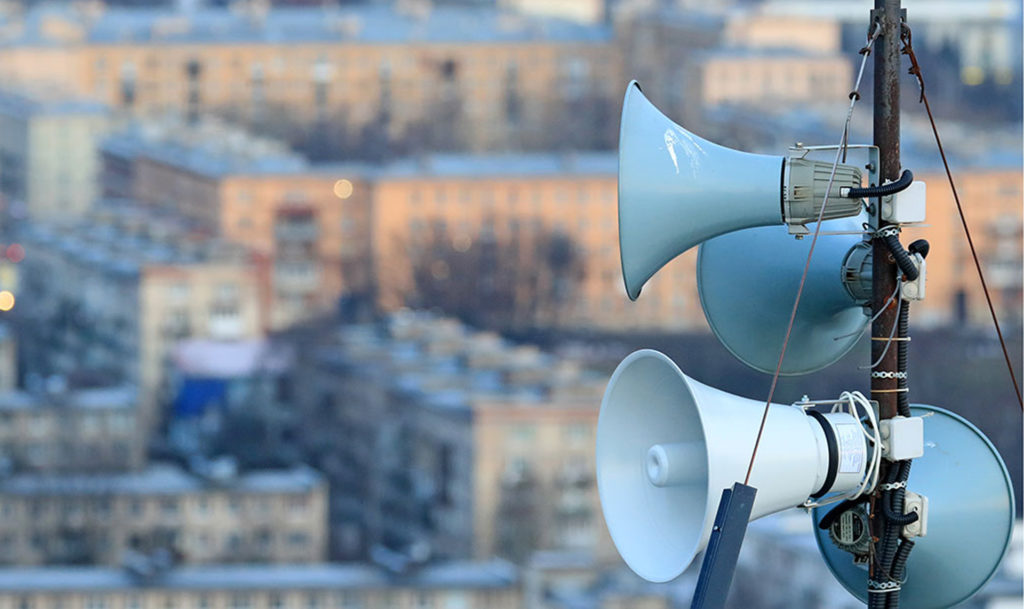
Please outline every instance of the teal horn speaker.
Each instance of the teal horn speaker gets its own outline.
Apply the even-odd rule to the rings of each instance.
[[[972,424],[952,412],[929,405],[911,405],[912,415],[924,417],[924,455],[912,461],[907,491],[926,496],[929,502],[925,536],[913,538],[915,543],[906,564],[900,599],[901,609],[942,609],[960,604],[979,591],[995,573],[1009,546],[1015,515],[1015,505],[1011,481],[1002,459],[990,441]],[[833,506],[814,509],[813,518],[818,545],[829,568],[844,587],[862,602],[867,602],[867,567],[855,564],[852,555],[841,549],[831,541],[829,532],[821,530],[817,525]]]
[[[698,291],[706,319],[720,342],[735,356],[750,367],[769,374],[774,374],[811,242],[810,238],[796,239],[781,225],[741,230],[708,240],[700,246],[697,265]],[[819,237],[811,261],[806,282],[781,370],[784,375],[806,374],[833,364],[854,347],[870,319],[864,305],[869,302],[871,281],[871,248],[859,234],[828,234]],[[823,231],[858,233],[862,227],[857,217],[821,223]]]
[[[626,294],[635,301],[643,286],[661,267],[681,253],[713,237],[745,228],[785,224],[798,233],[806,233],[805,224],[818,219],[832,166],[825,162],[747,153],[720,146],[691,133],[666,117],[643,95],[637,82],[630,82],[625,95],[620,126],[618,200],[620,251]],[[823,217],[827,219],[855,216],[861,211],[861,200],[839,197],[840,188],[861,186],[861,169],[850,165],[839,165]]]

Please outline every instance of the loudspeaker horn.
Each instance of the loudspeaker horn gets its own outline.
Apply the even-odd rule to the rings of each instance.
[[[916,404],[911,407],[913,416],[924,416],[924,455],[913,460],[906,490],[928,497],[927,531],[924,537],[914,537],[915,545],[908,558],[900,600],[902,609],[942,609],[957,605],[972,596],[994,575],[1009,546],[1015,515],[1015,504],[1011,480],[1004,463],[996,449],[980,430],[957,414],[934,406]],[[831,508],[826,507],[813,510],[817,542],[827,565],[844,587],[863,602],[867,602],[867,567],[854,564],[852,556],[832,543],[828,532],[818,529],[817,524]]]
[[[723,489],[744,480],[765,404],[706,386],[684,375],[666,355],[650,349],[629,354],[613,373],[602,402],[596,436],[596,466],[598,489],[605,520],[617,550],[631,569],[649,582],[666,582],[680,575],[707,545]],[[757,488],[751,520],[801,504],[810,497],[854,489],[862,482],[869,454],[859,422],[847,413],[814,414],[810,416],[799,407],[771,404],[749,484]]]
[[[818,219],[832,164],[804,159],[747,153],[714,144],[684,129],[662,114],[643,94],[635,80],[627,86],[620,123],[618,201],[620,254],[627,295],[635,301],[642,287],[657,270],[679,254],[712,237],[745,228],[783,224],[793,227],[795,232],[805,233],[804,224]],[[861,169],[839,164],[823,218],[828,219],[858,215],[862,201],[839,196],[841,187],[861,187]]]
[[[774,373],[811,242],[810,238],[796,240],[781,225],[741,230],[707,240],[700,246],[697,265],[697,282],[700,301],[711,329],[727,350],[750,367],[769,374]],[[864,281],[870,286],[870,246],[857,234],[820,235],[814,251],[781,371],[783,375],[806,374],[823,368],[837,361],[856,345],[870,318],[864,307],[868,301],[864,293],[855,294]],[[857,232],[862,229],[858,218],[824,221],[823,231]]]

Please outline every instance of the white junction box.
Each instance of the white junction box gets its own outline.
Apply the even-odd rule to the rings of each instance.
[[[910,254],[912,261],[917,268],[919,273],[918,278],[912,281],[901,280],[901,296],[908,301],[919,301],[925,299],[926,287],[927,266],[925,258],[919,253]]]
[[[927,535],[928,501],[927,496],[922,495],[909,491],[905,491],[904,504],[904,514],[917,513],[919,519],[915,522],[904,526],[903,531],[903,537],[907,538],[914,537],[923,537]]]
[[[879,427],[884,447],[883,456],[890,461],[899,461],[917,458],[923,456],[923,417],[908,417],[898,416],[893,418],[879,421]]]
[[[922,181],[913,181],[911,185],[904,190],[891,196],[883,197],[881,215],[883,220],[896,224],[917,223],[924,222],[926,217],[926,184]]]

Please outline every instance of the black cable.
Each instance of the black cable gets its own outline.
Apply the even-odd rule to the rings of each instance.
[[[912,281],[917,279],[919,275],[919,271],[910,255],[903,247],[899,240],[897,235],[893,234],[880,237],[892,254],[898,266],[908,280]]]
[[[891,195],[902,191],[909,187],[913,181],[913,174],[909,169],[905,169],[897,181],[879,186],[862,188],[850,188],[846,193],[846,198],[873,198]]]
[[[828,530],[842,514],[851,508],[867,500],[867,495],[857,499],[846,499],[841,502],[822,517],[817,526],[823,530]]]
[[[882,573],[875,578],[879,581],[899,582],[913,542],[901,540],[903,527],[917,521],[920,517],[918,513],[904,514],[906,486],[881,492],[880,500],[880,519],[879,562]],[[904,300],[901,304],[897,322],[897,335],[899,339],[897,349],[897,388],[904,390],[897,392],[897,413],[901,416],[911,416],[907,387],[909,315],[910,303]],[[896,234],[883,239],[908,279],[913,280],[920,274],[911,260],[910,252],[926,257],[931,247],[926,240],[917,240],[910,244],[908,253],[901,245]],[[901,592],[897,589],[884,594],[878,593],[869,596],[869,606],[875,609],[899,609]],[[889,484],[908,481],[912,461],[904,460],[890,466],[886,480]]]
[[[908,248],[907,248],[910,253],[919,253],[923,258],[927,258],[930,248],[929,242],[925,239],[918,239],[909,244]]]
[[[890,577],[892,563],[898,544],[900,528],[886,517],[888,510],[885,509],[890,500],[891,491],[883,491],[880,502],[882,509],[880,514],[881,520],[880,524],[882,533],[879,537],[879,544],[877,548],[878,561],[882,569],[882,574],[876,574],[876,580],[881,581]],[[888,470],[885,482],[889,484],[895,483],[899,476],[900,468],[894,464]],[[892,507],[901,509],[901,505]]]
[[[869,589],[868,598],[868,609],[886,609],[888,603],[886,602],[888,597],[892,595],[891,593],[883,593],[875,592]]]
[[[906,565],[909,555],[915,544],[911,539],[904,539],[900,544],[895,556],[892,568],[892,577],[897,581],[902,581],[904,574]],[[899,609],[900,597],[901,596],[897,593],[887,595],[887,601],[885,609]]]
[[[898,488],[883,492],[881,505],[884,517],[887,522],[901,527],[916,522],[919,518],[918,513],[903,514],[905,488]],[[889,472],[896,471],[896,475],[892,477],[894,483],[906,482],[909,477],[910,461],[906,460],[894,465]]]
[[[897,411],[900,416],[907,417],[911,416],[906,378],[908,354],[908,343],[907,339],[909,330],[909,314],[910,302],[903,301],[899,310],[897,336],[901,340],[897,340],[897,372],[902,374],[897,374],[897,387],[903,391],[897,391]]]

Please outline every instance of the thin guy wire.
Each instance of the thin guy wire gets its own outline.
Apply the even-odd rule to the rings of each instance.
[[[855,335],[862,335],[885,310],[893,300],[899,292],[901,284],[898,281],[895,288],[878,312],[873,315],[861,330],[833,337],[833,341],[837,341]]]
[[[941,141],[925,90],[925,85],[918,61],[912,47],[911,31],[908,25],[904,24],[901,35],[904,45],[903,52],[909,56],[912,65],[909,72],[917,78],[921,93],[920,99],[924,104],[952,192],[957,209],[969,246],[972,256],[1001,347],[1020,407],[1024,411],[1024,399],[1014,371],[1010,356],[998,321],[995,309],[984,277],[982,269],[947,159]]]
[[[859,88],[871,47],[880,32],[880,25],[876,23],[866,45],[861,51],[863,57],[854,88],[850,95],[850,103],[839,145],[831,170],[821,208],[818,215],[814,233],[801,278],[783,342],[779,358],[764,409],[750,460],[744,481],[745,485],[749,484],[750,477],[766,422],[768,413],[781,371],[782,365],[795,320],[796,315],[809,270],[811,260],[819,235],[826,205],[830,195],[839,162],[847,143],[847,137],[854,107],[860,97]]]
[[[857,369],[864,370],[873,369],[881,363],[893,342],[893,338],[899,325],[898,319],[902,309],[903,304],[903,300],[901,297],[897,302],[896,318],[893,323],[888,339],[881,354],[877,360],[866,367],[860,365]],[[900,285],[898,281],[896,285]]]

